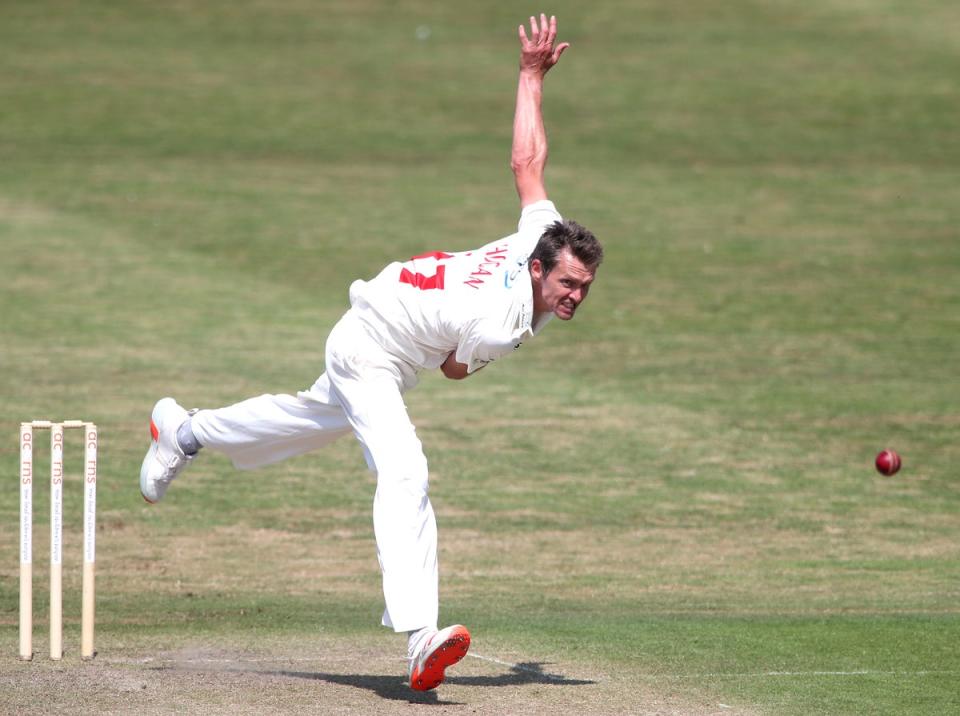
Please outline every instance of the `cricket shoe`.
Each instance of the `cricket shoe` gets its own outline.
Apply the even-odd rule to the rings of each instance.
[[[410,660],[409,686],[414,690],[425,691],[436,688],[445,678],[445,670],[465,657],[470,645],[471,638],[468,630],[463,625],[454,625],[434,633],[425,641],[418,654]]]
[[[140,474],[140,488],[142,496],[147,502],[152,504],[161,500],[173,480],[195,457],[184,454],[177,441],[177,431],[190,414],[172,399],[168,397],[158,401],[153,409],[150,422],[151,444],[143,461]]]

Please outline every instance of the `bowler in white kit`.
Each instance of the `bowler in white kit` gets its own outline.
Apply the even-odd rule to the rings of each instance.
[[[162,398],[153,408],[150,425],[152,440],[141,469],[140,488],[145,501],[160,502],[173,479],[205,448],[226,454],[239,469],[251,469],[314,450],[350,433],[358,437],[368,466],[377,478],[373,518],[385,603],[382,624],[408,636],[409,684],[415,690],[433,689],[443,681],[445,670],[467,654],[471,635],[461,624],[438,630],[437,527],[428,494],[428,463],[403,400],[403,393],[416,385],[420,371],[439,369],[449,379],[463,379],[535,337],[553,317],[569,321],[587,296],[604,253],[594,234],[572,221],[564,221],[546,194],[544,183],[547,143],[541,109],[543,79],[569,45],[557,42],[556,18],[530,17],[530,32],[519,26],[521,51],[511,161],[521,209],[517,232],[471,251],[430,251],[406,261],[391,263],[370,281],[357,280],[349,288],[350,308],[327,336],[324,372],[309,389],[290,395],[261,395],[224,408],[186,411],[172,398]]]

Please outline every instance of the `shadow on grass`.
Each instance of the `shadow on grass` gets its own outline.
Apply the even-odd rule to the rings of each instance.
[[[420,692],[412,691],[403,679],[396,675],[334,674],[307,672],[279,671],[270,673],[274,675],[314,680],[349,686],[370,691],[384,699],[413,703],[447,705],[458,705],[457,702],[444,701],[439,698],[437,691]],[[529,684],[545,684],[563,686],[572,686],[587,685],[596,683],[590,680],[572,679],[544,672],[542,663],[529,662],[512,665],[508,672],[493,676],[449,676],[445,679],[444,684],[463,686],[492,687],[514,686]]]

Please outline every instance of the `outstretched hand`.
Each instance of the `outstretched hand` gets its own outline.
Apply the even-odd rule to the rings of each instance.
[[[551,16],[549,22],[545,14],[541,14],[538,23],[536,17],[530,16],[530,33],[529,38],[524,25],[519,25],[519,36],[521,47],[520,68],[521,72],[528,71],[542,76],[559,61],[560,56],[570,45],[566,41],[555,46],[557,31],[557,22],[555,16]]]

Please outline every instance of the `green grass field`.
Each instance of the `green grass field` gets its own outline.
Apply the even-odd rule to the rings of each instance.
[[[623,714],[945,714],[960,711],[960,158],[960,6],[946,0],[599,1],[526,8],[513,3],[341,2],[38,2],[0,6],[0,470],[0,712],[285,713]],[[556,323],[510,359],[459,384],[428,374],[407,401],[431,462],[431,493],[441,533],[441,622],[465,622],[475,634],[473,652],[435,693],[417,696],[402,684],[404,641],[378,625],[382,605],[370,514],[374,483],[354,440],[257,472],[237,472],[221,456],[204,455],[156,507],[144,505],[136,484],[152,403],[169,393],[188,406],[213,407],[263,392],[295,392],[322,372],[325,335],[346,307],[349,282],[422,250],[471,248],[511,232],[519,213],[508,164],[517,54],[516,25],[539,10],[555,13],[572,47],[546,81],[545,114],[552,147],[547,186],[562,213],[594,229],[608,253],[589,300],[571,324]],[[47,490],[36,488],[34,662],[17,661],[17,424],[33,418],[86,418],[100,425],[97,659],[79,661],[79,439],[68,438],[65,657],[58,665],[46,660]],[[875,473],[872,458],[884,446],[899,450],[905,467],[892,479]]]

